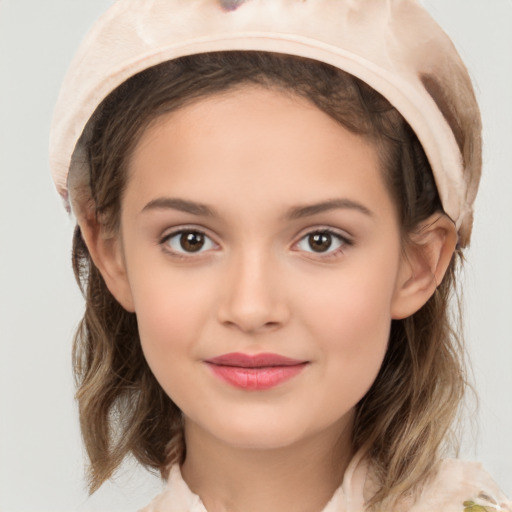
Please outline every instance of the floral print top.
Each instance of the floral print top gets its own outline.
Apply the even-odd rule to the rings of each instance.
[[[473,501],[466,501],[463,503],[464,507],[464,512],[479,512],[506,511],[510,510],[506,503],[499,503],[494,499],[484,493],[480,493],[477,498]]]
[[[449,459],[442,461],[436,474],[423,488],[415,500],[389,508],[389,512],[512,512],[512,502],[508,500],[480,463]],[[371,469],[365,458],[358,453],[352,460],[345,473],[343,482],[322,512],[365,512],[365,501],[372,496]],[[182,478],[179,467],[175,465],[171,470],[166,489],[140,512],[207,512],[200,498],[190,490]]]

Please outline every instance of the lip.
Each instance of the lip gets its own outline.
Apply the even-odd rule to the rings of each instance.
[[[266,353],[251,355],[240,353],[230,353],[209,359],[204,361],[215,375],[235,387],[246,390],[264,390],[272,388],[287,381],[302,372],[309,363],[308,361],[294,359],[276,354]]]

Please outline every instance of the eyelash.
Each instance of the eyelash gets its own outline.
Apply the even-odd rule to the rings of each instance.
[[[329,249],[324,252],[319,252],[312,250],[303,252],[312,255],[317,259],[321,259],[322,260],[330,258],[335,258],[344,253],[347,248],[353,245],[353,240],[346,235],[334,229],[325,227],[325,228],[320,227],[308,231],[303,235],[300,238],[298,242],[294,243],[294,246],[298,246],[302,241],[307,240],[307,238],[316,235],[328,235],[339,242],[339,247],[333,250]]]
[[[301,242],[305,241],[309,237],[316,235],[327,235],[337,240],[340,245],[334,250],[328,249],[324,252],[311,250],[309,251],[303,250],[303,252],[315,255],[319,259],[325,259],[335,257],[341,254],[349,247],[353,245],[353,240],[341,233],[331,228],[323,228],[319,227],[308,231],[301,236],[298,241],[294,243],[292,247],[297,247]],[[192,234],[203,237],[207,241],[214,246],[219,247],[206,232],[201,229],[192,227],[184,227],[167,234],[159,240],[159,244],[165,252],[176,258],[187,259],[211,250],[211,247],[204,250],[202,246],[197,252],[189,251],[181,251],[173,249],[169,246],[169,241],[176,237],[188,234]],[[300,253],[301,249],[293,249]],[[177,243],[181,243],[181,240]]]
[[[203,253],[202,247],[196,252],[179,251],[175,250],[170,247],[169,241],[176,237],[182,236],[186,234],[192,234],[201,236],[215,246],[219,247],[206,232],[201,229],[192,227],[183,227],[165,235],[159,240],[159,244],[165,252],[176,258],[186,259],[195,257],[195,256]]]

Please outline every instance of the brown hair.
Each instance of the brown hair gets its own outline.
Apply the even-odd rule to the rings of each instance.
[[[90,175],[71,178],[71,193],[76,205],[84,192],[100,221],[114,234],[118,228],[127,164],[138,139],[151,121],[201,97],[221,92],[239,84],[256,84],[303,96],[348,129],[370,139],[379,149],[387,185],[397,205],[405,241],[421,222],[442,208],[429,164],[421,145],[410,127],[388,101],[360,80],[332,66],[302,58],[262,52],[219,52],[180,58],[144,71],[125,82],[102,103],[90,122],[91,137],[87,149]],[[388,350],[376,381],[357,407],[353,436],[354,449],[367,448],[380,488],[370,504],[377,505],[390,496],[404,496],[433,471],[458,409],[465,386],[462,348],[450,322],[449,301],[454,288],[456,265],[461,253],[457,250],[443,281],[423,308],[409,318],[392,323]],[[171,463],[183,460],[185,454],[180,411],[158,384],[145,361],[138,336],[136,316],[124,310],[109,292],[98,270],[94,265],[77,226],[73,244],[73,262],[76,275],[86,299],[86,311],[75,337],[74,360],[82,434],[90,461],[90,489],[92,493],[116,470],[126,455],[131,454],[144,466],[157,470],[165,477]]]

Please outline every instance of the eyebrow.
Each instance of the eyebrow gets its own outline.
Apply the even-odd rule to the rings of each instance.
[[[178,198],[162,197],[153,200],[146,204],[140,213],[153,210],[172,209],[199,216],[206,216],[211,217],[215,216],[214,210],[204,204]]]
[[[374,216],[373,212],[365,206],[355,201],[344,198],[333,199],[313,204],[293,207],[287,211],[286,218],[291,220],[295,220],[336,209],[348,209],[358,211],[370,217]],[[216,216],[215,211],[210,207],[204,204],[179,198],[161,197],[153,200],[144,206],[141,213],[148,211],[155,210],[173,209],[194,215],[201,216],[212,217]]]
[[[368,208],[362,204],[352,200],[344,198],[333,199],[309,205],[293,207],[288,212],[287,217],[292,220],[299,219],[335,209],[348,209],[358,211],[369,217],[373,217],[374,213]]]

